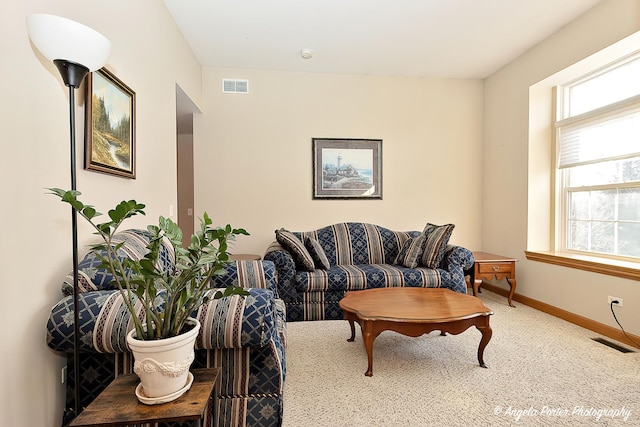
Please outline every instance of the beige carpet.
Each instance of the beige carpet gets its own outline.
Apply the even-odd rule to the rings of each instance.
[[[509,425],[538,426],[640,425],[640,352],[622,353],[592,340],[597,334],[518,303],[516,308],[507,307],[506,299],[485,290],[480,296],[494,312],[491,321],[493,335],[483,355],[488,369],[479,368],[476,353],[481,334],[473,327],[459,335],[442,337],[437,331],[414,339],[392,332],[383,332],[374,342],[373,377],[364,377],[367,361],[359,326],[353,343],[346,342],[350,334],[347,321],[288,322],[287,373],[284,396],[284,427],[329,426],[504,426]]]

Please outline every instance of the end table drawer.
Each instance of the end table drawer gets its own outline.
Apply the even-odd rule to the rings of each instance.
[[[478,264],[479,273],[487,273],[491,274],[513,272],[513,263],[491,263],[487,264],[483,263]]]

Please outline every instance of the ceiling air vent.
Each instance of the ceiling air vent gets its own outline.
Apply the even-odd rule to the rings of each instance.
[[[230,79],[223,79],[223,85],[222,89],[224,93],[248,93],[248,80]]]

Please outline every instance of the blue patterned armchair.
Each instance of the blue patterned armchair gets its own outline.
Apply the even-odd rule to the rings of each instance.
[[[454,225],[434,226],[429,223],[423,232],[417,231],[399,232],[371,224],[354,222],[336,224],[308,232],[290,232],[282,229],[276,231],[276,240],[267,248],[264,259],[274,262],[277,270],[278,293],[286,305],[287,321],[343,319],[338,303],[346,291],[380,287],[404,286],[417,287],[442,287],[466,294],[465,271],[473,266],[474,261],[472,252],[465,248],[448,244]]]
[[[191,368],[220,367],[221,373],[216,412],[219,426],[280,426],[282,423],[286,328],[284,303],[277,296],[275,265],[268,261],[238,261],[227,264],[226,274],[212,279],[212,292],[233,283],[248,289],[250,295],[244,298],[237,296],[210,300],[192,314],[201,321],[201,330],[196,342],[196,358]],[[132,372],[133,359],[126,345],[125,335],[133,327],[119,291],[112,289],[110,276],[104,271],[96,268],[100,261],[90,251],[78,266],[81,292],[79,296],[80,334],[80,382],[81,407],[85,407],[118,375]],[[74,398],[73,329],[72,273],[62,285],[64,296],[52,309],[47,324],[47,344],[54,350],[67,354],[67,405],[72,407]],[[148,234],[141,230],[128,230],[117,234],[125,243],[124,251],[128,256],[137,257],[144,255]],[[170,253],[161,262],[173,262]]]

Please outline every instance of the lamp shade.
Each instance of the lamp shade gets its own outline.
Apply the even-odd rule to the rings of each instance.
[[[62,60],[81,65],[92,71],[99,69],[105,65],[111,53],[111,43],[106,37],[91,28],[72,20],[63,17],[47,14],[32,14],[27,19],[27,28],[30,39],[40,52],[51,61]]]

